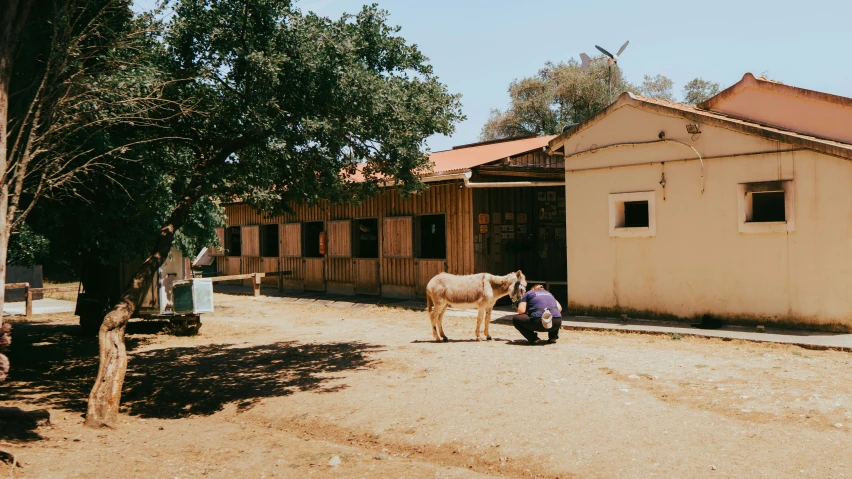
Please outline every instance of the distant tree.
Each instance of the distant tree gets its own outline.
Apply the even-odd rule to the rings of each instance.
[[[644,79],[642,83],[638,88],[638,93],[646,97],[670,101],[676,101],[672,92],[673,85],[673,81],[665,76],[659,74],[653,77],[644,74]]]
[[[161,225],[149,255],[134,274],[118,304],[105,316],[99,335],[101,365],[89,398],[85,424],[96,427],[116,423],[127,359],[124,341],[125,327],[157,269],[167,257],[179,230],[186,224],[194,208],[202,201],[230,201],[237,197],[268,214],[286,210],[290,202],[315,202],[321,199],[357,201],[377,191],[380,178],[393,178],[396,186],[404,195],[424,188],[418,174],[429,167],[424,141],[433,134],[451,134],[455,123],[462,118],[458,96],[449,94],[419,50],[398,35],[399,28],[386,24],[387,14],[375,6],[364,7],[357,15],[346,15],[335,21],[312,14],[303,14],[286,0],[177,0],[161,37],[165,51],[164,66],[178,78],[190,78],[167,91],[179,102],[192,97],[197,114],[176,119],[171,126],[175,136],[189,140],[173,142],[172,161],[181,162],[183,182],[170,190],[168,202],[173,207]],[[368,181],[356,183],[350,179],[359,169]]]
[[[700,103],[719,93],[720,89],[719,84],[714,82],[705,80],[701,78],[695,78],[687,83],[683,89],[683,102],[687,104],[695,105]]]
[[[584,72],[580,70],[580,64],[573,59],[565,63],[554,64],[549,62],[534,76],[514,81],[509,85],[510,105],[505,111],[493,109],[479,136],[484,141],[488,140],[534,134],[557,134],[565,125],[582,121],[590,117],[610,103],[609,88],[609,71],[605,61],[593,61],[592,66]],[[635,89],[624,78],[621,70],[616,64],[612,69],[612,101],[623,92]]]

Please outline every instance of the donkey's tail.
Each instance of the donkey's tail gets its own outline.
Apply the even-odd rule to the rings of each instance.
[[[433,303],[430,295],[427,293],[426,303],[428,312],[431,313],[433,309]]]

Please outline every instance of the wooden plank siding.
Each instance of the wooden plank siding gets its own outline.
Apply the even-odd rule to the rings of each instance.
[[[409,258],[413,256],[414,241],[413,234],[413,217],[409,216],[402,216],[398,217],[385,217],[383,223],[382,250],[384,258]]]
[[[415,289],[417,296],[425,296],[425,288],[429,281],[436,275],[446,271],[446,262],[443,260],[421,259],[417,260],[416,283],[416,289]]]
[[[242,250],[241,255],[245,257],[260,257],[260,239],[259,226],[241,226],[241,246]]]
[[[225,241],[225,232],[224,234],[225,229],[223,228],[215,228],[215,232],[218,238],[220,244],[224,249]],[[211,246],[210,249],[212,255],[217,256],[223,256],[225,252],[215,247]]]
[[[327,223],[328,239],[328,256],[331,258],[350,258],[352,255],[351,241],[352,237],[351,220],[334,220]]]
[[[324,291],[325,287],[324,266],[325,262],[325,258],[305,258],[304,262],[305,266],[305,289],[313,291]]]
[[[280,258],[269,257],[261,258],[260,272],[276,272],[280,271],[279,266],[280,262]],[[262,284],[270,286],[277,286],[279,281],[278,277],[272,276],[274,277],[266,277],[262,278]]]
[[[318,287],[316,265],[322,264],[323,282],[350,285],[358,294],[377,294],[380,288],[377,283],[405,287],[414,296],[417,279],[416,239],[413,235],[413,223],[420,214],[445,214],[447,250],[445,263],[447,271],[456,274],[471,274],[475,272],[473,245],[474,234],[473,193],[470,189],[459,189],[459,182],[431,183],[428,190],[404,199],[393,189],[388,189],[358,205],[321,203],[316,205],[291,204],[292,212],[276,216],[266,216],[243,204],[225,205],[228,226],[252,226],[264,224],[280,224],[279,236],[281,257],[281,269],[294,272],[286,279],[291,283],[297,283],[306,286],[308,258],[303,258],[301,222],[325,221],[329,240],[327,255],[323,262],[312,262],[310,274],[314,287]],[[351,223],[338,221],[372,217],[378,220],[379,259],[359,260],[352,258]],[[394,252],[406,257],[384,257],[385,219],[409,216],[408,226],[401,226],[410,229],[408,245],[397,243]],[[395,227],[403,223],[391,221]],[[430,270],[420,274],[430,275]]]
[[[282,257],[302,257],[302,249],[301,245],[302,241],[301,227],[301,223],[293,223],[289,224],[281,224],[279,232],[279,250]]]
[[[509,164],[513,166],[536,167],[560,169],[564,169],[564,156],[548,155],[541,151],[535,151],[509,158]]]
[[[356,259],[353,261],[355,270],[355,292],[359,294],[364,294],[375,295],[380,294],[379,269],[379,261],[375,259]]]

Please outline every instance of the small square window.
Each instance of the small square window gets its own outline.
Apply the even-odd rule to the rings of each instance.
[[[793,182],[789,180],[743,183],[738,185],[739,233],[778,233],[794,231],[793,212]]]
[[[747,221],[756,223],[761,222],[782,222],[786,221],[785,206],[785,196],[783,191],[777,192],[759,192],[751,193],[752,209],[752,217]]]
[[[643,192],[609,194],[610,237],[652,237],[656,235],[655,207],[655,191],[647,191]]]
[[[628,228],[639,227],[649,227],[649,218],[648,201],[630,201],[624,203],[624,227]]]

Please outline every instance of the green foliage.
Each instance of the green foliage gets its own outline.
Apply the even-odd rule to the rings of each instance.
[[[653,77],[645,74],[643,82],[638,88],[638,93],[646,97],[674,102],[675,100],[672,90],[673,86],[673,81],[665,76],[659,74]]]
[[[568,62],[556,64],[548,63],[535,76],[512,82],[509,88],[510,106],[506,111],[493,110],[480,135],[483,141],[493,139],[513,137],[532,134],[555,134],[561,132],[561,128],[568,124],[584,121],[611,103],[610,98],[610,69],[604,61],[593,61],[591,67],[584,72],[580,70],[580,64],[573,59]],[[635,90],[633,86],[625,80],[622,70],[615,64],[611,69],[612,102],[623,92]]]
[[[683,89],[683,103],[695,105],[700,103],[719,93],[720,89],[719,84],[711,81],[704,80],[701,78],[695,78],[686,84]]]
[[[423,188],[416,172],[427,167],[425,139],[435,133],[451,134],[454,124],[462,118],[458,96],[447,93],[420,51],[398,35],[399,28],[386,24],[387,14],[373,6],[335,21],[296,10],[290,2],[271,0],[225,1],[172,1],[173,14],[163,24],[146,15],[116,26],[117,36],[123,27],[148,31],[146,48],[113,53],[132,56],[137,69],[126,77],[105,65],[100,81],[119,82],[125,89],[108,89],[118,96],[162,80],[159,91],[168,111],[166,123],[115,123],[84,138],[93,151],[108,151],[121,144],[121,161],[110,162],[107,175],[88,175],[72,195],[41,202],[32,212],[30,222],[34,230],[52,239],[49,260],[56,269],[76,270],[86,262],[116,263],[141,260],[152,250],[161,228],[172,220],[181,203],[192,204],[189,215],[182,219],[173,244],[189,255],[217,241],[213,229],[226,221],[220,204],[239,198],[268,212],[285,211],[290,201],[358,201],[377,190],[377,177],[394,177],[404,194]],[[354,182],[356,172],[364,175],[369,181]]]
[[[424,139],[435,133],[449,134],[462,117],[457,95],[449,95],[420,51],[398,35],[399,28],[386,24],[387,13],[374,6],[364,7],[361,12],[335,20],[302,13],[288,1],[252,0],[241,2],[181,0],[174,2],[174,15],[163,36],[174,75],[193,78],[175,88],[176,98],[196,98],[196,114],[175,125],[179,135],[191,139],[180,146],[188,151],[187,174],[198,175],[198,191],[224,202],[240,197],[253,206],[271,212],[286,210],[289,201],[357,201],[376,191],[378,177],[391,177],[405,194],[423,188],[416,172],[428,168]],[[351,178],[359,170],[369,181],[355,184]]]
[[[41,263],[48,255],[50,247],[50,242],[48,238],[35,232],[26,224],[22,224],[17,231],[10,239],[8,250],[8,263],[21,266],[33,266]]]
[[[673,91],[673,81],[663,75],[645,76],[641,84],[633,85],[624,78],[622,70],[616,65],[611,68],[612,96],[609,89],[610,71],[607,63],[598,57],[585,72],[580,70],[580,64],[573,60],[557,64],[548,63],[534,76],[514,81],[509,85],[510,106],[504,111],[493,109],[479,136],[482,141],[530,135],[547,135],[560,133],[565,125],[585,121],[606,107],[622,93],[629,91],[651,98],[672,101],[676,101]],[[696,78],[688,83],[683,90],[685,103],[696,104],[719,92],[719,84]]]

